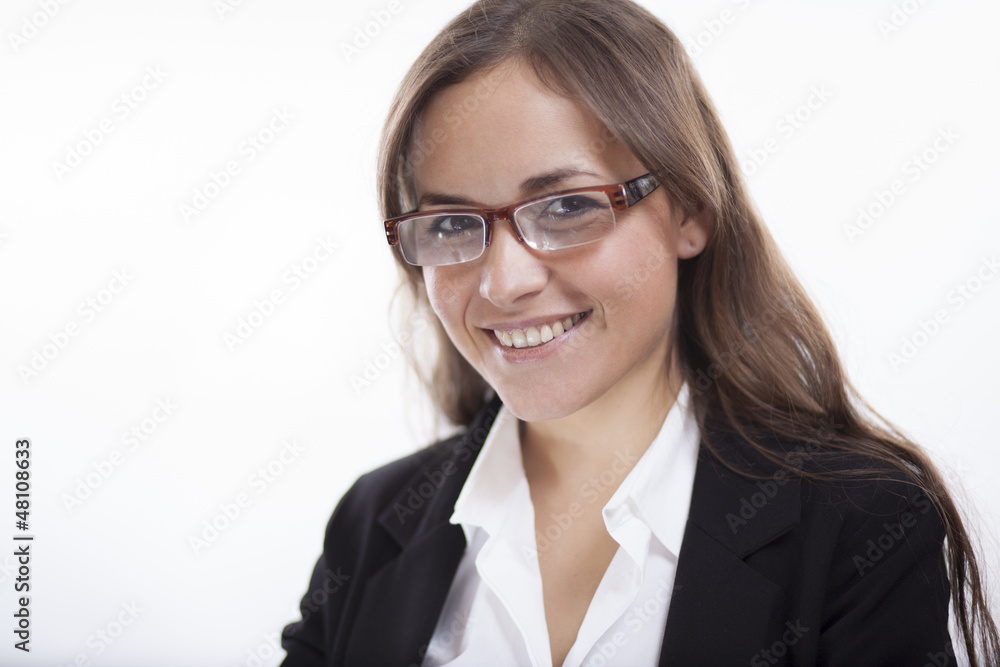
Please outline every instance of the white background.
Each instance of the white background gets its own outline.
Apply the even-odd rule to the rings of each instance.
[[[13,546],[0,548],[0,664],[69,665],[81,655],[93,665],[250,665],[281,660],[266,642],[296,615],[332,507],[358,474],[425,445],[432,431],[402,360],[380,355],[392,339],[387,312],[396,273],[381,230],[374,192],[374,158],[380,127],[396,84],[423,46],[465,2],[400,0],[399,11],[348,59],[343,51],[388,3],[246,0],[228,12],[212,0],[78,0],[45,17],[38,1],[8,0],[0,11],[0,453],[1,541],[14,535],[13,441],[27,437],[32,441],[32,652],[28,657],[12,649]],[[986,0],[896,3],[898,30],[886,31],[895,3],[886,0],[706,2],[647,0],[647,5],[688,44],[743,161],[773,137],[777,149],[748,177],[755,199],[784,252],[827,318],[853,380],[875,407],[931,451],[977,516],[994,577],[1000,505],[996,418],[1000,279],[975,282],[984,260],[1000,253],[997,147],[1000,4]],[[230,526],[196,553],[189,540],[242,492],[251,500]],[[244,343],[231,350],[224,339],[276,288],[286,297]],[[905,185],[885,212],[852,241],[844,229],[897,178]],[[187,221],[181,211],[233,159],[241,170]],[[244,141],[267,128],[276,108],[295,117],[249,160]],[[68,174],[56,169],[105,119],[112,128]],[[111,645],[98,639],[132,602],[142,611]],[[916,335],[919,351],[895,369],[888,356]],[[914,180],[906,162],[927,149],[934,162]],[[318,237],[339,244],[332,257],[311,263]],[[295,289],[285,273],[303,263],[315,270]],[[942,310],[946,319],[931,336],[920,336],[920,324]],[[122,436],[143,422],[151,434],[131,448]],[[273,462],[292,439],[303,451],[286,465]],[[796,110],[805,121],[790,137],[778,124]],[[931,148],[940,130],[950,128],[956,136],[942,153]],[[270,463],[281,474],[259,486],[250,477]],[[818,86],[831,94],[817,109],[801,108]],[[350,378],[384,365],[370,385],[355,387]],[[959,307],[955,288],[970,281],[977,293]],[[177,406],[158,424],[157,400]],[[90,496],[67,508],[81,483]],[[86,299],[104,300],[101,313],[90,313]],[[38,374],[23,377],[37,351]],[[123,118],[122,94],[136,106]],[[153,85],[146,68],[166,73]],[[114,272],[130,276],[122,290]]]

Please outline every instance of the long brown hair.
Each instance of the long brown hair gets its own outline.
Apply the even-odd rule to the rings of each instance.
[[[940,475],[923,451],[873,412],[850,385],[821,317],[788,267],[752,205],[727,136],[704,87],[677,37],[653,15],[627,0],[480,0],[453,20],[426,48],[403,79],[384,129],[378,165],[378,186],[383,217],[404,214],[414,204],[410,174],[444,137],[413,145],[415,122],[429,99],[439,90],[513,60],[525,61],[546,85],[583,103],[659,180],[674,201],[689,215],[698,215],[710,225],[709,243],[697,257],[679,262],[673,339],[703,435],[707,421],[731,426],[762,455],[782,465],[787,463],[755,439],[755,434],[774,433],[821,445],[824,451],[858,453],[875,465],[863,470],[796,470],[796,474],[815,479],[888,473],[900,476],[926,493],[936,507],[944,525],[953,608],[972,664],[1000,665],[1000,637],[987,606],[982,578],[969,535]],[[397,252],[403,283],[421,317],[408,320],[434,323],[438,351],[430,368],[415,365],[441,413],[455,424],[467,425],[486,403],[492,390],[452,345],[436,317],[431,316],[420,269],[405,263]],[[489,100],[488,80],[451,114],[456,123]]]

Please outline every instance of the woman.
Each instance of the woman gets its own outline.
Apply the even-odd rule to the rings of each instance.
[[[968,535],[936,469],[914,444],[872,421],[850,389],[821,319],[785,265],[749,202],[731,147],[708,97],[677,39],[651,15],[626,0],[481,0],[446,27],[414,64],[399,90],[384,132],[378,173],[387,235],[418,308],[433,310],[439,353],[429,383],[440,411],[465,431],[359,478],[335,510],[299,621],[285,628],[286,665],[504,665],[955,664],[948,628],[949,592],[963,645],[973,664],[998,664],[1000,646]]]

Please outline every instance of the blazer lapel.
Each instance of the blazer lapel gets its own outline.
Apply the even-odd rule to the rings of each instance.
[[[782,475],[774,465],[759,467],[761,479],[752,479],[736,474],[720,463],[703,445],[699,455],[689,515],[682,544],[659,662],[659,666],[744,664],[767,644],[769,629],[782,620],[773,618],[780,587],[746,564],[744,558],[788,531],[800,521],[800,493],[798,479]],[[728,434],[712,442],[722,444],[721,450],[739,451],[736,436]]]
[[[799,480],[773,477],[774,467],[762,473],[763,480],[748,479],[725,468],[703,445],[699,455],[689,515],[682,544],[659,662],[660,666],[733,664],[745,662],[766,644],[779,587],[742,560],[795,526],[799,520]],[[501,403],[496,397],[462,436],[447,443],[440,454],[430,457],[379,516],[378,522],[399,548],[367,581],[346,652],[345,665],[420,665],[466,545],[463,529],[448,522],[468,474],[485,441]],[[435,486],[426,502],[401,522],[398,507],[413,508],[411,490],[426,491],[428,482]],[[725,436],[721,443],[741,452],[736,436]]]
[[[441,454],[430,458],[378,517],[378,522],[399,547],[399,552],[368,579],[354,624],[345,658],[346,665],[420,665],[467,544],[461,526],[448,523],[457,499],[500,407],[500,400],[496,397],[460,438],[449,441]],[[414,508],[412,490],[427,501],[400,521],[400,508]]]

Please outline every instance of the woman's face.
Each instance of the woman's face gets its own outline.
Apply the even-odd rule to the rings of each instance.
[[[612,406],[649,397],[667,378],[665,366],[675,298],[677,259],[697,255],[706,241],[703,227],[695,219],[686,219],[661,187],[634,206],[616,213],[617,227],[610,235],[590,244],[554,251],[535,251],[518,242],[507,222],[494,223],[492,244],[479,259],[460,264],[422,269],[430,302],[455,347],[498,393],[510,411],[524,421],[559,419],[599,402]],[[647,173],[643,166],[582,106],[545,88],[524,65],[514,64],[473,76],[436,94],[424,111],[413,142],[423,156],[412,175],[421,210],[466,205],[494,208],[567,189],[623,182]]]

